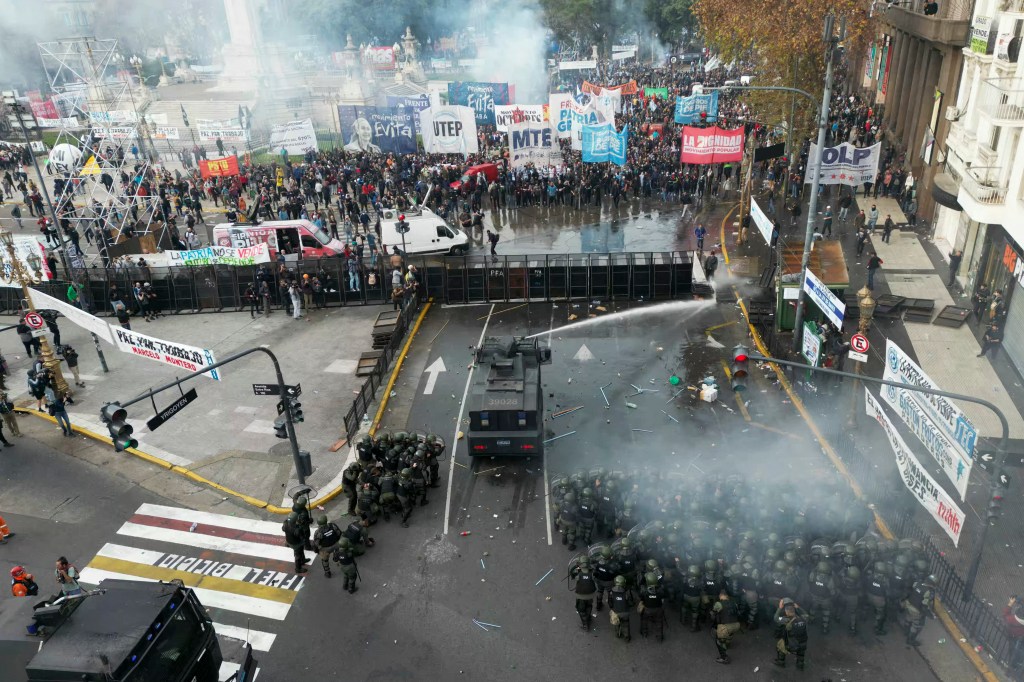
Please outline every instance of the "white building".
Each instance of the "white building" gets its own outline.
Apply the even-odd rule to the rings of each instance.
[[[945,172],[936,176],[932,191],[938,205],[934,230],[935,239],[947,258],[952,249],[963,249],[964,255],[958,278],[969,296],[983,283],[1005,293],[1008,311],[1005,325],[1004,348],[1019,370],[1024,371],[1024,134],[1024,70],[1018,60],[1024,16],[1024,0],[977,0],[973,11],[971,37],[963,52],[965,58],[956,105],[948,107],[944,113],[951,123],[947,138]]]

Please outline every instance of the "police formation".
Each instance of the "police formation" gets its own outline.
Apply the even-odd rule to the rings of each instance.
[[[674,478],[653,470],[626,473],[599,468],[553,479],[550,497],[562,543],[574,552],[579,544],[586,549],[570,558],[567,578],[583,628],[588,631],[607,594],[610,620],[618,638],[631,641],[631,615],[638,615],[640,634],[664,639],[670,615],[696,633],[707,623],[716,642],[719,663],[729,663],[728,649],[734,634],[771,623],[776,643],[775,664],[783,668],[790,653],[802,670],[810,625],[815,622],[826,635],[834,622],[844,621],[849,632],[856,635],[861,616],[871,613],[875,634],[885,635],[887,622],[897,621],[905,628],[907,645],[916,646],[927,615],[931,615],[935,588],[923,547],[917,540],[887,541],[871,532],[872,513],[839,483],[821,486],[821,495],[812,501],[786,487],[746,481],[740,476]]]
[[[296,572],[304,573],[310,560],[305,557],[306,550],[317,552],[326,578],[332,578],[331,560],[338,564],[344,578],[343,589],[354,594],[359,573],[356,559],[376,543],[368,531],[381,518],[388,523],[392,514],[400,515],[402,526],[406,528],[414,507],[428,505],[427,488],[438,488],[439,462],[444,459],[446,448],[444,441],[437,435],[400,432],[393,434],[384,431],[379,437],[365,436],[356,445],[357,458],[343,471],[343,491],[348,499],[348,515],[358,517],[347,524],[343,530],[323,514],[318,515],[316,534],[311,534],[312,520],[306,496],[297,497],[282,527],[287,543],[294,553]]]

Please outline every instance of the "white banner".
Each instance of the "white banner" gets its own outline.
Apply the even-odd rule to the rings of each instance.
[[[42,118],[37,117],[36,120],[37,125],[41,128],[58,128],[62,127],[71,128],[76,128],[81,127],[77,117],[72,116],[72,117],[56,119]]]
[[[120,126],[118,127],[102,128],[94,127],[92,131],[94,135],[100,138],[123,139],[134,139],[137,135],[137,129],[131,126]]]
[[[269,144],[271,152],[278,154],[283,147],[289,155],[302,155],[310,149],[317,150],[318,145],[311,118],[300,121],[294,121],[273,126]]]
[[[240,127],[221,127],[215,126],[209,127],[201,125],[197,125],[199,138],[205,142],[214,143],[218,137],[225,143],[244,143],[248,137],[248,132],[244,129]]]
[[[495,105],[494,109],[497,131],[508,132],[510,124],[521,123],[543,124],[546,120],[544,104],[535,105]]]
[[[842,330],[845,313],[845,302],[839,299],[808,267],[805,271],[804,290],[816,305],[835,326],[837,330]]]
[[[515,168],[524,167],[531,164],[539,168],[562,165],[563,160],[557,139],[549,123],[519,123],[509,126],[509,155],[511,166]]]
[[[95,334],[102,340],[110,344],[114,343],[111,327],[104,321],[67,302],[48,295],[30,287],[29,292],[35,309],[53,309],[60,313],[70,321],[88,331]]]
[[[478,153],[477,126],[473,109],[466,106],[448,106],[432,107],[420,111],[420,129],[425,152],[430,153],[457,154],[465,155]]]
[[[168,115],[165,113],[153,113],[144,115],[145,121],[151,125],[164,126],[168,126]]]
[[[949,495],[935,482],[909,449],[885,414],[882,407],[865,387],[866,403],[866,413],[878,422],[885,432],[896,455],[896,461],[903,482],[906,487],[950,537],[956,547],[965,522],[964,514]]]
[[[180,135],[179,128],[171,126],[157,126],[152,129],[152,137],[156,140],[180,140]]]
[[[174,342],[165,341],[130,330],[119,327],[112,327],[115,342],[119,350],[191,372],[199,371],[216,363],[212,351]],[[219,370],[214,369],[205,374],[216,380],[220,380]]]
[[[974,459],[976,442],[978,435],[975,427],[957,405],[950,399],[940,396],[912,392],[912,397],[926,412],[931,419],[943,429],[949,440],[960,448],[967,459]],[[887,341],[884,379],[936,390],[941,390],[905,352],[889,339]]]
[[[825,147],[823,154],[819,183],[825,185],[844,185],[855,186],[868,182],[874,182],[878,170],[881,142],[869,147],[859,148],[845,142],[837,147]],[[817,158],[817,144],[812,142],[808,159],[810,166],[805,177],[805,185],[813,182],[813,167]]]
[[[558,68],[563,71],[570,70],[574,70],[597,69],[597,60],[577,60],[575,61],[563,61],[559,63]]]
[[[599,113],[606,112],[610,112],[614,114],[618,114],[622,113],[621,102],[623,93],[619,90],[610,90],[602,87],[600,94],[596,96],[596,103]]]
[[[572,149],[582,152],[582,132],[584,126],[615,122],[613,104],[609,100],[599,103],[597,97],[584,93],[575,97],[569,94],[559,93],[549,95],[549,118],[560,139],[571,138]]]
[[[911,396],[912,391],[892,386],[882,386],[880,396],[900,416],[903,421],[919,439],[953,484],[960,496],[961,502],[965,499],[968,482],[973,462],[964,456],[961,450],[950,441]]]
[[[767,245],[771,245],[773,231],[774,227],[771,221],[756,202],[756,200],[751,199],[751,216],[755,224],[765,240]]]
[[[159,267],[223,265],[241,266],[258,264],[271,262],[268,243],[260,243],[250,247],[237,248],[221,246],[212,246],[194,250],[174,251],[166,251],[154,254],[144,254],[145,259],[152,265]]]
[[[105,124],[132,123],[137,121],[137,115],[135,111],[127,110],[118,110],[120,111],[100,112],[89,111],[88,115],[90,123]]]

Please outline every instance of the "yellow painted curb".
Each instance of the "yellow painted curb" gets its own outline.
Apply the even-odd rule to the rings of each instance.
[[[785,391],[829,459],[851,487],[859,500],[864,498],[863,491],[820,431],[799,397],[793,390],[791,385],[779,366],[774,363],[770,363]],[[949,633],[951,637],[955,638],[961,649],[985,681],[998,682],[997,676],[968,642],[965,635],[952,619],[937,597],[935,603],[935,613]],[[737,295],[737,299],[755,344],[762,355],[771,357],[756,328],[750,323],[747,309],[743,300]],[[872,509],[876,525],[886,539],[895,539],[894,534],[878,513]]]
[[[432,306],[433,299],[431,297],[419,315],[396,361],[388,382],[384,390],[379,407],[371,424],[369,431],[370,435],[375,435],[390,398],[390,394],[396,381],[405,359],[411,347],[411,344],[417,333],[426,314]]]
[[[724,262],[727,266],[730,262],[725,237],[726,233],[725,228],[726,223],[729,219],[733,212],[739,208],[739,202],[729,209],[729,210],[723,218],[720,225],[720,246],[723,256]]]

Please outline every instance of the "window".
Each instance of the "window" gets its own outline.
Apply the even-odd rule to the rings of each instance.
[[[447,232],[447,228],[441,224],[436,227],[437,237],[440,238],[446,238],[449,236]]]

